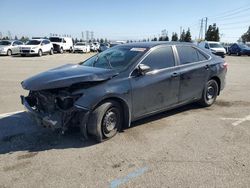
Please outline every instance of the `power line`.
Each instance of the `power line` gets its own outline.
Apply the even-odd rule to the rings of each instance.
[[[214,19],[222,17],[233,14],[236,14],[243,11],[243,12],[249,9],[249,7],[248,7],[250,4],[246,4],[246,5],[235,9],[229,10],[223,13],[219,14],[218,13],[215,17],[211,17],[211,19]]]
[[[235,22],[227,23],[223,24],[219,24],[220,26],[229,25],[236,25],[244,23],[250,23],[250,20],[245,20],[247,21]]]
[[[246,13],[248,14],[241,15],[241,14],[247,12],[245,11],[239,11],[237,14],[233,13],[234,14],[230,14],[226,16],[214,18],[209,18],[212,20],[216,20],[216,21],[220,20],[218,21],[222,20],[226,20],[230,19],[237,18],[244,16],[249,16],[250,14],[250,12]],[[250,10],[250,7],[246,9],[246,10]]]

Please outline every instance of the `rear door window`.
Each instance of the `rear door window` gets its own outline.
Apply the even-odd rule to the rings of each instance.
[[[178,53],[181,66],[182,65],[188,64],[191,63],[200,61],[197,53],[196,49],[192,48],[194,47],[188,46],[176,46]]]
[[[172,48],[171,46],[167,46],[163,47],[160,47],[154,50],[143,60],[142,64],[144,64],[150,67],[152,71],[153,70],[157,70],[171,67],[175,66],[175,62],[173,53]]]

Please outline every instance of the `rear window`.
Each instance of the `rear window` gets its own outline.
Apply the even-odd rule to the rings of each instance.
[[[178,53],[180,61],[181,66],[182,65],[191,63],[196,62],[207,60],[208,58],[207,56],[198,50],[194,48],[191,46],[176,46]]]
[[[52,42],[62,42],[62,38],[55,37],[51,37],[48,39]]]

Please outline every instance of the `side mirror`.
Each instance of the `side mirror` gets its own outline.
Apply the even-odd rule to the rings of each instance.
[[[138,70],[140,75],[144,75],[152,69],[148,66],[144,64],[140,64],[138,67]]]

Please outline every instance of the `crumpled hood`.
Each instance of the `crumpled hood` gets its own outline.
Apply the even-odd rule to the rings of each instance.
[[[58,88],[67,87],[71,86],[73,84],[86,82],[103,81],[109,79],[118,74],[115,70],[105,69],[93,67],[89,67],[80,65],[67,64],[67,65],[62,66],[39,74],[25,80],[21,83],[23,88],[27,90],[37,91],[38,90],[54,89]]]

